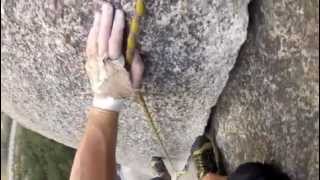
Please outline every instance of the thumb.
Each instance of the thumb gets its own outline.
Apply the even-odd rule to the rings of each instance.
[[[140,89],[142,84],[143,75],[144,69],[144,64],[142,59],[138,51],[136,49],[134,56],[131,66],[131,71],[130,71],[132,86],[135,89]]]

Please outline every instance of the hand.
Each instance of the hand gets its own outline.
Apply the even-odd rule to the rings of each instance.
[[[87,57],[87,61],[85,67],[88,74],[95,99],[116,98],[123,98],[133,96],[135,90],[140,88],[143,74],[144,66],[143,62],[136,50],[131,67],[131,71],[129,73],[124,67],[125,61],[122,52],[124,28],[125,28],[125,16],[123,11],[119,9],[114,9],[110,3],[103,2],[102,5],[101,12],[96,12],[93,25],[88,36],[86,53]]]

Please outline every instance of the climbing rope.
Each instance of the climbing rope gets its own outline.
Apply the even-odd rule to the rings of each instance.
[[[138,37],[139,29],[139,24],[140,20],[145,13],[145,8],[144,1],[142,0],[136,0],[135,5],[135,12],[130,22],[130,29],[127,41],[126,60],[126,64],[131,65],[133,60],[134,55],[136,46],[136,41]],[[172,168],[175,172],[176,170],[163,141],[160,134],[160,130],[161,129],[157,128],[156,123],[151,114],[148,108],[143,95],[141,91],[137,91],[136,94],[137,100],[143,109],[145,116],[148,121],[148,123],[153,131],[157,140],[158,140],[160,146],[162,150],[169,162],[172,167]]]

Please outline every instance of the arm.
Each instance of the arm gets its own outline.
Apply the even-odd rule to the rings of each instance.
[[[115,155],[117,134],[118,114],[122,106],[122,102],[121,98],[133,96],[136,89],[140,88],[144,66],[139,54],[135,53],[130,73],[124,67],[124,59],[121,51],[122,47],[123,34],[125,25],[125,19],[123,11],[117,9],[114,14],[114,9],[111,4],[104,2],[102,5],[102,12],[96,12],[94,22],[88,37],[86,53],[87,57],[86,70],[89,77],[94,97],[93,104],[88,113],[88,119],[85,131],[76,154],[71,172],[70,180],[114,180],[116,176],[116,160]]]
[[[106,111],[100,110],[96,108],[91,108],[88,114],[88,120],[85,132],[75,157],[74,163],[71,175],[70,180],[87,180],[91,179],[100,180],[111,180],[115,179],[116,175],[116,168],[115,153],[117,133],[118,113],[113,111]]]

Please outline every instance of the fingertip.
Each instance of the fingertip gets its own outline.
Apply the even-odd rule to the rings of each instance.
[[[102,11],[105,12],[113,11],[113,6],[108,2],[103,2],[102,5]]]
[[[106,56],[108,53],[108,42],[111,32],[112,25],[113,21],[113,7],[110,3],[106,2],[103,2],[102,5],[101,10],[102,8],[102,13],[100,23],[98,39],[98,52],[99,56]]]
[[[116,9],[115,11],[116,15],[117,15],[122,18],[124,18],[124,11],[120,9]]]
[[[122,28],[122,30],[125,26],[125,15],[123,11],[119,9],[116,9],[115,13],[114,22],[116,24],[120,27],[118,28]]]
[[[112,26],[113,14],[114,9],[113,7],[110,3],[106,2],[103,2],[101,9],[102,9],[101,21],[103,25],[109,25],[111,23]]]
[[[109,54],[110,58],[114,59],[119,57],[121,54],[122,47],[123,43],[123,37],[125,25],[125,16],[123,11],[119,9],[116,9],[114,19],[111,35],[109,41]]]
[[[143,76],[144,70],[144,64],[139,52],[137,51],[135,51],[135,52],[132,64],[131,65],[131,72],[132,84],[133,88],[137,89],[141,88]]]

